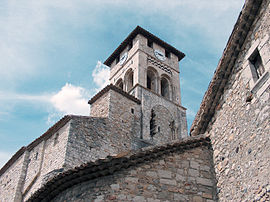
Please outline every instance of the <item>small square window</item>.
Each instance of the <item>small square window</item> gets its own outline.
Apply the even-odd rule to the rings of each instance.
[[[153,48],[153,42],[152,41],[148,39],[147,42],[147,46]]]
[[[168,58],[172,57],[171,56],[170,52],[166,50],[165,51],[165,56]]]
[[[131,113],[134,114],[134,110],[135,109],[131,108]]]

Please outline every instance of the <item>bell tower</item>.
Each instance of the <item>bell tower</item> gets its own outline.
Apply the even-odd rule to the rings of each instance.
[[[120,88],[124,91],[134,96],[141,101],[141,139],[155,143],[162,143],[181,138],[187,136],[186,109],[181,104],[180,84],[179,73],[179,61],[184,58],[185,54],[178,50],[147,31],[139,26],[137,26],[109,57],[104,64],[110,67],[110,83]]]

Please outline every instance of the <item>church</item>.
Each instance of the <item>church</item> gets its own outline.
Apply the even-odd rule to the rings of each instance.
[[[138,26],[126,37],[104,63],[110,67],[110,84],[104,88],[88,101],[91,108],[89,116],[66,115],[43,134],[27,146],[22,147],[0,170],[0,201],[101,201],[131,201],[146,202],[179,201],[209,202],[218,201],[270,201],[270,122],[270,0],[246,0],[229,39],[191,127],[190,132],[187,131],[186,109],[181,102],[179,66],[185,54],[148,31]]]

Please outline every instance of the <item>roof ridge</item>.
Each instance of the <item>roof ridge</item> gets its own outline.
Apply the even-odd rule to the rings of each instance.
[[[110,90],[113,90],[121,94],[131,100],[137,103],[137,104],[141,104],[141,101],[134,96],[124,91],[120,88],[112,84],[110,84],[108,85],[101,90],[94,96],[88,101],[88,104],[92,104],[104,94]]]

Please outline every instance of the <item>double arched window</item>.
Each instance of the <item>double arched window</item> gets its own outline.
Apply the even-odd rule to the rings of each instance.
[[[168,75],[164,74],[161,75],[161,77],[159,77],[157,70],[151,67],[149,67],[147,68],[146,81],[146,87],[154,92],[155,92],[166,98],[171,100],[172,98],[172,90],[170,78]]]

